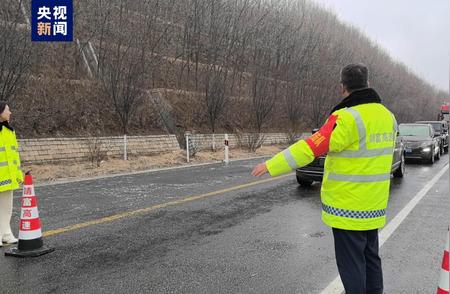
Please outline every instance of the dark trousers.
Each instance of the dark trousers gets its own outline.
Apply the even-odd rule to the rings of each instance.
[[[378,230],[360,231],[352,231],[333,228],[336,259],[339,273],[345,289],[345,294],[383,294],[383,280],[381,262],[379,254]]]

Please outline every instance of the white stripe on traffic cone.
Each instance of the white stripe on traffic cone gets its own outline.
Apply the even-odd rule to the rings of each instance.
[[[449,229],[447,236],[443,259],[441,268],[439,285],[437,290],[437,294],[449,294],[449,248],[450,230],[450,226]]]

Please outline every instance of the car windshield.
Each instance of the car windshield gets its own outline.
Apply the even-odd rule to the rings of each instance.
[[[400,125],[399,127],[399,131],[401,136],[410,136],[427,137],[430,135],[429,132],[429,127],[422,125]]]
[[[432,125],[434,131],[438,132],[440,133],[443,127],[441,122],[431,122],[423,121],[419,121],[415,123],[424,124],[428,124]]]
[[[441,129],[441,124],[439,123],[434,123],[430,124],[432,125],[435,131],[441,131],[442,127]]]

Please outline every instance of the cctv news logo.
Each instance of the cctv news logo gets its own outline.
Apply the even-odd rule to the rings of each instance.
[[[72,0],[32,0],[31,6],[32,10],[31,21],[31,33],[32,41],[39,42],[69,42],[73,41],[73,4]]]

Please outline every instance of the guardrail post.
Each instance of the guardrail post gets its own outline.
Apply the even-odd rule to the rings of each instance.
[[[226,165],[227,164],[229,163],[229,145],[228,134],[225,134],[224,144],[225,152],[225,157],[224,161]]]
[[[187,161],[189,164],[189,132],[187,132],[185,133],[186,147],[186,155]]]

